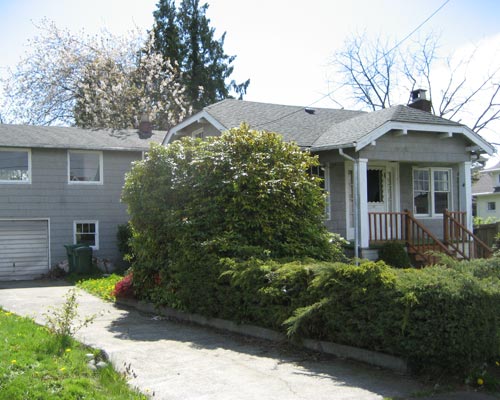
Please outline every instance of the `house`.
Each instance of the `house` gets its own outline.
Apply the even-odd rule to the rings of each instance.
[[[480,171],[479,178],[472,186],[472,192],[475,200],[476,216],[481,218],[484,220],[492,220],[492,222],[500,220],[500,162],[491,167]]]
[[[66,258],[65,244],[87,243],[93,248],[95,257],[109,260],[116,265],[120,260],[116,244],[117,225],[127,222],[128,218],[125,205],[119,202],[125,175],[134,160],[140,160],[152,141],[161,142],[166,132],[123,130],[86,130],[78,128],[27,126],[0,124],[0,280],[29,279],[47,273],[52,266]]]
[[[400,240],[406,242],[408,249],[421,255],[437,247],[450,254],[459,252],[466,258],[478,252],[467,249],[473,239],[468,233],[472,228],[471,160],[482,153],[493,154],[494,148],[481,137],[464,125],[438,117],[430,113],[430,102],[425,99],[425,91],[419,90],[412,93],[414,101],[408,106],[401,105],[372,112],[366,112],[320,108],[315,109],[228,99],[209,106],[170,129],[163,143],[167,144],[183,136],[203,137],[212,136],[246,122],[254,129],[273,131],[283,135],[284,140],[296,142],[303,149],[318,155],[323,171],[328,199],[325,223],[329,230],[340,234],[354,243],[355,255],[371,258],[376,257],[373,246],[387,240]],[[455,237],[460,229],[460,244],[458,248],[450,249],[457,240],[450,237],[450,231]]]

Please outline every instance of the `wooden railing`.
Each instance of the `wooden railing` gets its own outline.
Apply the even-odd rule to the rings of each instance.
[[[443,217],[443,229],[444,243],[450,248],[451,248],[464,259],[483,258],[487,258],[491,257],[493,250],[469,230],[467,229],[465,219],[466,217],[465,212],[451,212],[445,209]]]
[[[388,241],[403,241],[407,245],[409,253],[413,254],[427,264],[435,263],[437,259],[432,253],[440,252],[453,257],[467,259],[491,257],[493,250],[470,231],[466,228],[466,212],[445,210],[443,217],[443,241],[440,240],[412,215],[410,211],[406,210],[402,212],[369,212],[369,238],[371,245]]]
[[[416,259],[420,259],[421,263],[426,265],[435,264],[439,261],[435,253],[443,253],[449,256],[453,257],[454,253],[446,246],[431,232],[419,221],[414,217],[410,211],[406,211],[406,241],[409,253],[413,253]]]
[[[371,243],[390,241],[405,240],[406,212],[369,212],[369,230],[370,234],[369,239]]]
[[[432,264],[437,262],[437,257],[432,254],[438,252],[453,256],[453,251],[451,251],[431,232],[415,218],[410,211],[406,210],[403,212],[369,212],[369,239],[371,244],[380,243],[387,241],[404,241],[408,247],[408,251],[425,264]]]

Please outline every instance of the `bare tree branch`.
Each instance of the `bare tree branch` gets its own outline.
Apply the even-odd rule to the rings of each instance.
[[[465,119],[470,122],[473,116],[472,129],[478,133],[494,121],[500,120],[500,65],[496,65],[491,72],[483,74],[483,78],[477,79],[482,74],[478,71],[477,58],[480,48],[476,46],[472,51],[458,59],[442,58],[438,55],[438,37],[432,33],[404,48],[391,47],[379,38],[375,41],[369,41],[365,35],[356,35],[345,42],[344,48],[336,53],[332,64],[336,72],[336,86],[344,92],[350,91],[355,104],[361,104],[363,108],[375,110],[392,106],[396,97],[399,103],[406,103],[410,92],[418,88],[427,89],[432,105],[432,112],[439,116],[460,122]],[[473,66],[475,67],[474,74],[469,73]],[[331,96],[337,101],[336,96]]]

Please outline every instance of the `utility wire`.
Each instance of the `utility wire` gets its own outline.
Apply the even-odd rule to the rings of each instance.
[[[370,67],[372,67],[378,63],[382,59],[390,53],[396,49],[407,40],[420,29],[424,25],[431,19],[443,8],[452,0],[447,0],[439,7],[428,17],[415,28],[401,40],[397,43],[390,49],[379,57],[372,63]],[[277,118],[273,120],[267,121],[254,126],[256,128],[276,122],[284,119],[290,116],[300,112],[306,108],[310,107],[313,105],[330,96],[335,90],[332,90],[318,99],[308,105],[304,107],[301,107],[295,111],[289,113]]]

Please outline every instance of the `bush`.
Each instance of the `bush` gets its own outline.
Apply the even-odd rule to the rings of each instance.
[[[379,250],[379,260],[383,261],[387,264],[393,267],[398,268],[407,268],[411,267],[411,262],[403,244],[398,242],[385,242]]]
[[[472,274],[437,266],[418,270],[406,270],[398,272],[397,289],[403,296],[406,314],[402,328],[404,335],[399,351],[410,359],[416,368],[424,368],[430,365],[438,366],[448,370],[469,370],[483,362],[492,359],[500,354],[500,319],[498,312],[500,305],[500,282],[497,277],[484,279],[475,277]]]
[[[116,298],[135,298],[135,294],[133,286],[133,274],[129,273],[116,283],[114,289],[111,294],[113,296]]]
[[[323,224],[325,201],[319,178],[308,173],[312,166],[318,166],[318,160],[294,144],[283,142],[280,136],[274,133],[252,131],[245,125],[216,137],[209,137],[206,141],[184,138],[165,147],[152,145],[146,159],[135,163],[127,177],[122,198],[128,204],[133,234],[130,242],[134,255],[134,289],[144,298],[157,303],[218,316],[225,300],[224,294],[230,284],[218,278],[226,269],[220,259],[229,258],[241,261],[252,259],[311,258],[326,260],[341,259],[343,255],[340,239],[331,236]],[[161,286],[155,282],[156,275],[161,277]]]
[[[122,224],[118,225],[117,232],[117,243],[118,249],[121,255],[123,260],[132,261],[133,257],[133,254],[130,242],[132,238],[132,229],[129,223],[125,223],[127,224]]]
[[[479,279],[469,274],[442,267],[435,267],[418,270],[401,270],[391,269],[382,262],[366,262],[358,267],[344,264],[326,264],[318,269],[308,289],[312,303],[297,309],[285,323],[288,328],[288,333],[351,345],[397,355],[407,359],[414,370],[437,368],[450,371],[468,371],[485,361],[492,359],[500,354],[500,318],[497,311],[500,304],[500,283],[497,278]]]

